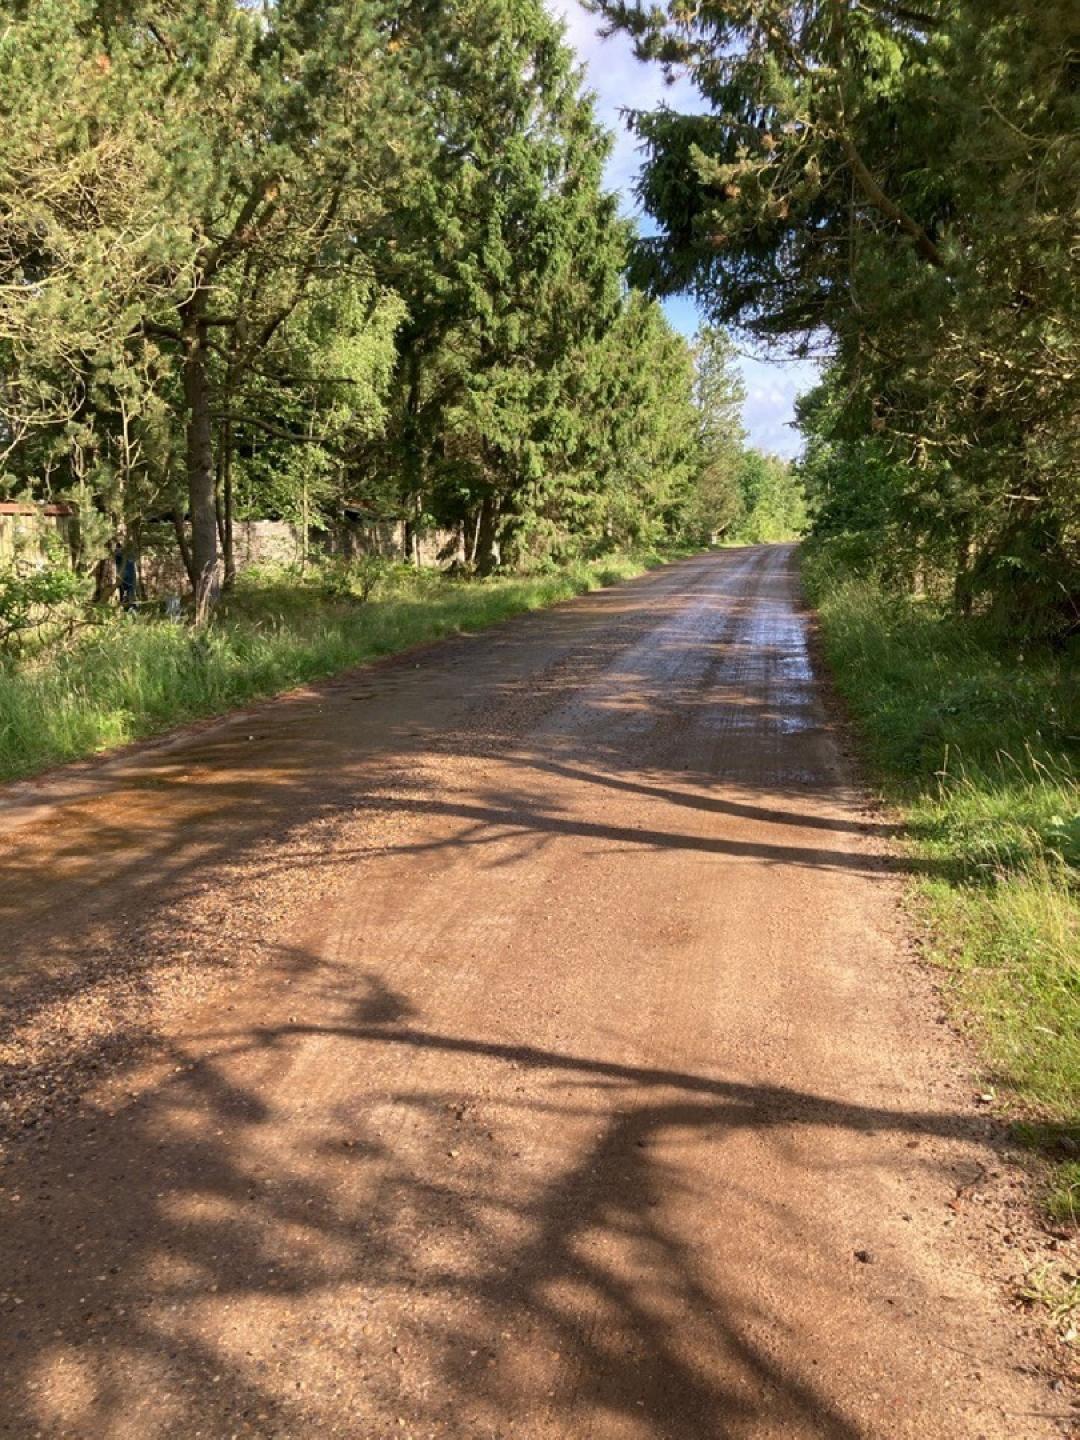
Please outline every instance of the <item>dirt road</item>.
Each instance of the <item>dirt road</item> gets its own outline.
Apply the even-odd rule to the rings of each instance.
[[[972,1102],[970,1073],[902,939],[887,832],[852,789],[811,668],[790,549],[732,550],[375,667],[160,748],[10,790],[0,812],[7,1117],[16,1133],[2,1178],[0,1435],[148,1440],[154,1437],[518,1437],[523,1440],[995,1439],[1061,1435],[1054,1394],[1019,1366],[1022,1318],[1008,1309],[983,1259],[1014,1183]]]

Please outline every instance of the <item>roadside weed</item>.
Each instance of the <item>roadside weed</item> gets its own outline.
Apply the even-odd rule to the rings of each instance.
[[[1059,1337],[1066,1345],[1080,1344],[1080,1277],[1044,1262],[1030,1270],[1018,1290],[1018,1298],[1031,1307],[1043,1310],[1057,1330]]]

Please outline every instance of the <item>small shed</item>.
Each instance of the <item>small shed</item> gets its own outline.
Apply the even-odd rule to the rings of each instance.
[[[49,535],[57,535],[70,549],[75,513],[74,507],[60,503],[37,504],[32,502],[0,501],[0,564],[9,563],[17,556],[44,558]]]

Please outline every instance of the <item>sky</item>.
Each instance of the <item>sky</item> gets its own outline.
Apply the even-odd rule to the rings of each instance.
[[[629,133],[619,111],[623,108],[651,109],[663,101],[677,109],[700,110],[702,101],[688,81],[666,85],[659,67],[638,62],[626,37],[619,34],[603,40],[598,33],[598,21],[573,0],[548,0],[549,8],[565,22],[568,40],[584,65],[588,86],[595,92],[598,118],[615,136],[615,145],[607,169],[607,183],[621,196],[624,213],[641,218],[632,190],[640,165],[636,137]],[[793,456],[801,449],[799,435],[791,426],[795,397],[815,383],[817,371],[809,362],[766,362],[749,355],[740,357],[747,395],[743,419],[753,446],[778,455]],[[676,297],[663,303],[671,323],[687,337],[693,336],[700,319],[692,299]]]

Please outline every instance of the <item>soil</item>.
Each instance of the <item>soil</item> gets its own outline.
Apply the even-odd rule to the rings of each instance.
[[[1014,1301],[1019,1277],[1069,1244],[1032,1225],[1028,1182],[908,939],[898,901],[913,868],[854,780],[812,663],[791,548],[753,547],[690,560],[595,595],[364,669],[162,744],[9,788],[0,800],[3,1171],[0,1175],[0,1435],[98,1440],[209,1437],[483,1437],[487,1440],[895,1440],[1035,1440],[1069,1433],[1076,1414],[1044,1322]]]

